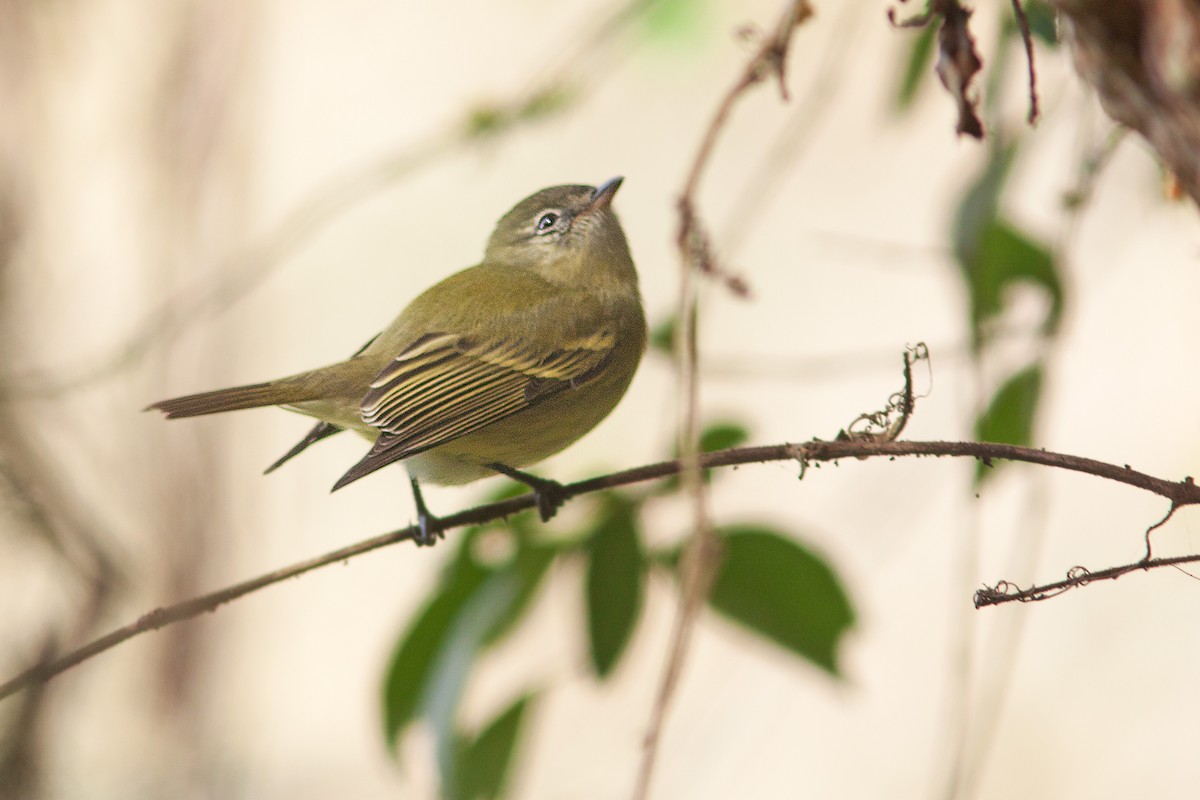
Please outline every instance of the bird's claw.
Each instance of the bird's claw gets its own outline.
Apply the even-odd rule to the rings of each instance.
[[[529,487],[534,494],[536,506],[542,521],[546,522],[555,516],[557,512],[570,495],[564,486],[556,481],[535,476],[499,463],[494,463],[486,465],[491,469]]]
[[[417,531],[413,539],[414,543],[419,547],[426,547],[435,545],[439,539],[444,539],[444,531],[440,518],[426,512],[418,514]]]
[[[439,539],[444,539],[444,526],[440,518],[430,513],[422,497],[417,479],[410,479],[418,516],[417,525],[417,530],[413,537],[414,543],[419,547],[429,547],[435,545]]]
[[[553,518],[566,500],[567,494],[562,484],[556,481],[539,479],[536,485],[529,484],[534,494],[536,503],[541,521],[546,522]]]

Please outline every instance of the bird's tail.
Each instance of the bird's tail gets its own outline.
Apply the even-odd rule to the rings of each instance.
[[[145,410],[161,410],[168,418],[189,417],[249,408],[289,404],[315,399],[319,394],[312,382],[292,379],[275,381],[229,388],[194,394],[161,401],[148,406]]]

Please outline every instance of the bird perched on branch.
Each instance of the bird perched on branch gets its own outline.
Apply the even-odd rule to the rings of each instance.
[[[421,498],[420,483],[457,486],[499,472],[532,488],[543,520],[551,518],[565,498],[561,484],[520,471],[562,450],[592,429],[615,408],[632,379],[646,345],[646,326],[635,269],[624,233],[610,205],[623,179],[617,177],[599,186],[569,185],[546,188],[521,201],[501,218],[488,241],[482,262],[433,285],[409,304],[391,324],[346,361],[272,381],[188,395],[150,405],[172,419],[264,406],[280,406],[321,420],[305,437],[266,472],[270,472],[320,439],[349,429],[374,442],[366,455],[335,483],[334,490],[396,461],[408,469],[418,513],[418,544],[432,544],[442,529]]]

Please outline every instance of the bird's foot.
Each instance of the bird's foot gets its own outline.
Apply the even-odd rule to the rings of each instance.
[[[444,538],[444,529],[440,518],[430,513],[423,499],[417,480],[413,478],[411,483],[418,516],[417,527],[418,529],[413,542],[418,546],[433,546],[438,540]]]
[[[550,521],[570,495],[564,486],[556,481],[535,476],[499,463],[492,463],[485,466],[529,487],[533,492],[540,518],[543,522]]]

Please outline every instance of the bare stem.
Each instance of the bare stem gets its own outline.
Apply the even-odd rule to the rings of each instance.
[[[681,396],[680,424],[681,486],[692,502],[692,530],[681,567],[680,600],[667,657],[648,725],[633,795],[636,800],[648,797],[662,730],[689,645],[696,616],[706,597],[721,558],[721,548],[709,518],[706,488],[701,476],[700,447],[697,317],[697,274],[719,277],[735,295],[747,295],[746,285],[719,265],[711,247],[711,239],[696,210],[696,193],[703,173],[711,159],[718,138],[739,99],[752,87],[770,76],[777,77],[783,99],[788,99],[783,73],[794,28],[813,14],[807,0],[790,0],[772,33],[766,37],[718,106],[703,135],[685,179],[677,205],[678,214],[677,243],[681,264],[679,297],[676,313],[679,333],[676,344]]]

